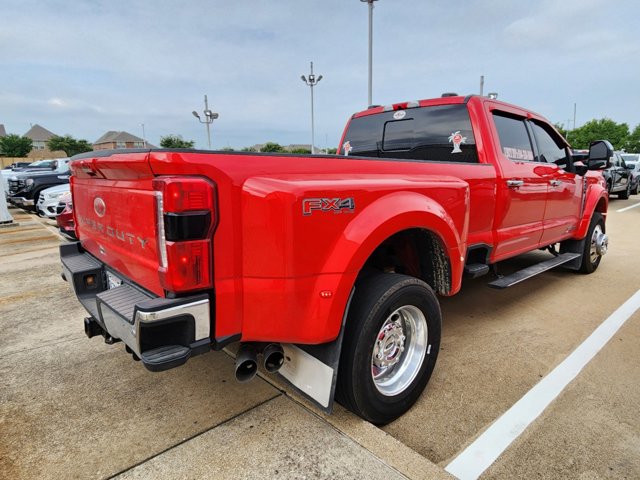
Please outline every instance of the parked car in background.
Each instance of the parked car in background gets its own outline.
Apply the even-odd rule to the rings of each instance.
[[[631,193],[632,186],[631,183],[631,173],[619,152],[614,152],[611,158],[610,166],[607,169],[603,170],[603,174],[609,194],[617,194],[620,199],[628,199]]]
[[[573,149],[571,153],[574,164],[576,162],[581,162],[585,164],[585,166],[588,160],[589,151],[587,150],[581,150]]]
[[[8,168],[12,169],[28,167],[27,166],[34,162],[13,162]]]
[[[68,170],[64,172],[42,172],[30,173],[22,172],[10,178],[9,183],[9,202],[17,206],[29,209],[34,209],[41,191],[56,185],[65,184],[69,183],[70,172]]]
[[[61,197],[66,193],[70,193],[70,186],[67,182],[66,184],[57,185],[43,190],[40,192],[36,206],[36,212],[39,216],[43,216],[53,218],[57,216],[57,208]]]
[[[57,224],[61,233],[73,240],[77,240],[75,232],[75,226],[73,217],[72,200],[72,196],[70,192],[67,192],[60,197],[56,211],[57,216],[56,219]]]
[[[625,162],[630,172],[632,177],[631,188],[631,194],[637,194],[640,181],[640,154],[636,154],[622,153],[621,156]]]
[[[9,179],[19,173],[29,172],[27,173],[44,172],[48,173],[55,172],[63,172],[69,169],[68,168],[69,158],[62,158],[58,159],[44,159],[29,163],[25,162],[16,162],[9,167],[0,171],[0,173],[2,180],[2,186],[6,196],[9,197]],[[26,163],[28,165],[20,165]]]

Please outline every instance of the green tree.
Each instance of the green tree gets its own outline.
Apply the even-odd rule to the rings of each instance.
[[[256,152],[256,150],[252,147],[245,147],[241,149],[241,152]]]
[[[70,157],[75,155],[93,150],[92,146],[88,141],[83,139],[79,140],[74,138],[70,135],[66,135],[64,136],[55,136],[47,141],[47,146],[50,151],[63,151]]]
[[[328,149],[327,150],[327,154],[331,155],[335,155],[337,152],[337,148],[330,148]]]
[[[190,149],[194,147],[195,142],[191,140],[184,140],[181,135],[173,135],[171,134],[166,136],[161,137],[160,142],[160,146],[164,148],[185,148]]]
[[[636,153],[640,153],[640,124],[635,127],[635,128],[628,138],[625,147],[625,151]]]
[[[26,137],[13,134],[9,134],[3,137],[0,137],[0,151],[4,156],[11,157],[26,157],[32,148],[32,140]]]
[[[290,153],[295,154],[311,154],[311,150],[306,148],[295,148],[297,149],[292,149]]]
[[[272,142],[268,142],[259,150],[262,152],[278,153],[285,152],[285,150],[282,146],[277,143]]]
[[[233,152],[235,151],[234,148],[230,147],[227,146],[222,149],[222,151],[229,152]]]
[[[593,141],[598,140],[609,140],[615,149],[620,149],[625,147],[629,134],[629,126],[625,123],[617,123],[607,117],[599,120],[594,119],[586,123],[582,126],[570,132],[570,139],[571,143],[574,148],[583,149],[589,148],[589,144]]]
[[[560,123],[555,123],[554,126],[559,133],[566,139],[568,139],[569,130],[565,129],[564,124]]]

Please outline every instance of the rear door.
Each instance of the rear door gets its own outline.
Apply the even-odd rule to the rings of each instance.
[[[504,258],[536,248],[541,240],[548,185],[547,172],[537,168],[541,165],[535,161],[532,139],[524,117],[512,112],[493,110],[491,113],[495,130],[494,139],[496,162],[502,174],[497,186],[497,208],[494,228],[497,236],[494,255],[495,261]]]

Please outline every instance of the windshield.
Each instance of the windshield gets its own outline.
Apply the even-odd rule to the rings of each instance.
[[[385,158],[412,159],[430,161],[459,162],[478,162],[474,135],[466,105],[456,104],[425,107],[391,111],[355,118],[350,123],[339,152],[343,155],[352,155]]]
[[[35,161],[28,165],[28,168],[40,167],[43,168],[52,168],[54,163],[53,161],[49,160],[41,160],[39,161]]]

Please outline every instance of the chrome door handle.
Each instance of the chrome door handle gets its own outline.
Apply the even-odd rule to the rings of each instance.
[[[522,180],[507,180],[507,186],[510,188],[517,188],[524,185],[524,181]]]
[[[562,182],[559,180],[550,180],[549,182],[550,186],[556,187],[561,185]]]

